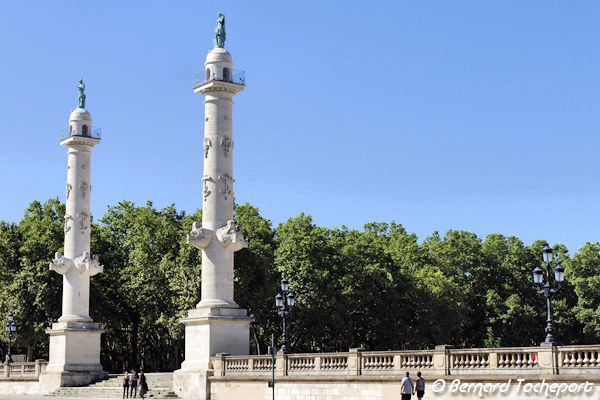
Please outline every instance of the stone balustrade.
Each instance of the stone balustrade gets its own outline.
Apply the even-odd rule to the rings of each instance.
[[[2,364],[3,373],[0,377],[0,380],[28,380],[37,381],[41,372],[45,371],[48,361],[44,360],[37,360],[34,362],[15,362]]]
[[[422,371],[429,376],[441,376],[538,375],[542,376],[561,375],[600,374],[600,345],[566,346],[554,346],[544,344],[538,347],[455,349],[450,346],[436,346],[434,350],[411,351],[387,351],[377,352],[352,349],[348,352],[336,353],[290,354],[278,354],[275,358],[275,375],[280,376],[374,375],[403,375],[405,371],[415,372]],[[268,375],[272,374],[273,360],[269,355],[233,356],[221,354],[212,359],[215,376],[253,376]]]
[[[563,371],[584,371],[588,369],[600,368],[600,345],[592,345],[590,346],[561,346],[558,350],[558,367]]]

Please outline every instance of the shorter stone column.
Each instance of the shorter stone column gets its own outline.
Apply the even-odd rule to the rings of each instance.
[[[542,342],[537,353],[538,363],[538,367],[540,375],[554,375],[556,372],[556,346],[552,343]]]
[[[451,367],[451,363],[450,356],[448,350],[454,347],[450,345],[436,345],[435,348],[435,352],[433,356],[433,374],[438,375],[448,375]]]
[[[348,371],[349,375],[361,375],[361,352],[365,350],[362,348],[350,348],[348,356]]]

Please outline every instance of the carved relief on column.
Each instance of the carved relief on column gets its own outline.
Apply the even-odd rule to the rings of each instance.
[[[233,220],[229,220],[225,226],[217,230],[216,235],[219,242],[224,248],[235,252],[243,248],[248,247],[248,241],[244,238],[243,233],[240,227],[235,225]]]
[[[80,192],[81,190],[82,198],[83,199],[85,199],[86,195],[89,190],[89,186],[87,182],[82,182],[79,186]]]
[[[72,260],[69,259],[63,256],[60,252],[56,252],[54,260],[49,264],[49,269],[54,271],[62,275],[66,274],[70,268],[73,264]]]
[[[221,146],[223,150],[224,155],[227,156],[228,156],[230,149],[233,147],[233,143],[232,142],[227,136],[223,136],[220,141]]]
[[[187,243],[190,244],[199,249],[205,249],[209,245],[211,241],[213,236],[213,232],[211,230],[201,227],[198,222],[194,222],[190,234],[187,235]]]
[[[71,218],[71,216],[69,214],[65,214],[64,219],[64,232],[67,233],[71,228],[69,225],[68,227],[68,223]]]
[[[66,198],[68,201],[70,194],[70,193],[72,189],[72,185],[68,183],[67,182],[65,187],[66,189]]]
[[[206,137],[204,139],[204,157],[207,158],[210,147],[212,147],[212,143],[210,139]]]
[[[76,215],[76,216],[79,220],[79,227],[81,234],[84,234],[88,227],[88,220],[89,216],[90,215],[85,212],[81,212]]]
[[[223,197],[227,200],[232,194],[232,183],[234,182],[233,178],[228,175],[222,175],[224,176],[219,176],[218,178],[221,182],[221,187],[219,188],[219,192],[225,196]]]
[[[90,257],[90,253],[86,251],[80,256],[74,259],[73,263],[75,267],[80,273],[85,274],[89,276],[93,276],[99,273],[103,272],[103,266],[99,264],[99,259],[97,255],[94,255]]]
[[[207,182],[212,180],[213,179],[207,176],[205,176],[202,178],[203,184],[203,197],[205,201],[211,193],[211,191],[208,186]]]

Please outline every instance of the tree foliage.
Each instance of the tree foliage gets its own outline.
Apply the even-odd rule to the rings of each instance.
[[[544,339],[545,304],[533,285],[531,271],[541,263],[542,240],[527,246],[516,237],[492,234],[483,239],[471,232],[451,230],[444,235],[435,232],[421,242],[397,223],[367,223],[362,230],[319,227],[309,215],[300,214],[275,227],[250,204],[235,206],[235,218],[249,241],[249,247],[235,253],[235,301],[256,318],[251,328],[251,352],[264,354],[272,333],[280,334],[280,321],[273,302],[281,277],[286,277],[297,297],[290,328],[292,347],[296,352],[344,351],[352,347],[383,350],[432,347],[441,344],[470,347],[522,346],[538,344]],[[193,221],[201,221],[201,209],[190,215],[171,206],[157,210],[150,201],[142,206],[125,201],[109,207],[99,221],[92,223],[91,250],[99,255],[105,271],[91,279],[91,317],[106,328],[102,338],[102,363],[106,369],[116,371],[136,366],[151,370],[171,370],[179,367],[184,355],[184,326],[178,321],[199,301],[201,285],[201,253],[185,241]],[[13,312],[19,325],[15,347],[33,358],[47,357],[48,341],[45,331],[61,315],[62,277],[47,268],[56,251],[62,251],[64,205],[54,198],[44,203],[32,202],[19,223],[0,222],[0,313]],[[571,258],[562,244],[553,248],[567,270],[562,295],[554,301],[561,341],[572,343],[591,343],[600,340],[600,243],[588,243]]]

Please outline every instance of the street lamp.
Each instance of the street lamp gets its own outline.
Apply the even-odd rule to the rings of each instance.
[[[14,318],[12,312],[9,312],[8,316],[8,320],[6,324],[5,325],[6,332],[9,342],[8,347],[8,351],[6,357],[6,363],[10,363],[14,361],[12,359],[11,348],[12,340],[14,337],[16,332],[17,326],[15,322],[14,323]]]
[[[546,265],[546,282],[541,286],[544,280],[544,270],[538,266],[533,271],[534,282],[537,288],[537,293],[545,297],[547,301],[547,325],[545,329],[547,334],[545,342],[554,344],[555,340],[554,334],[557,330],[553,321],[553,312],[551,302],[551,298],[555,295],[560,293],[561,289],[561,284],[564,280],[564,268],[558,263],[554,269],[554,279],[557,283],[557,287],[553,288],[550,283],[551,271],[551,265],[553,261],[553,250],[546,244],[543,249],[543,259]]]
[[[283,323],[283,332],[282,345],[280,350],[284,353],[288,353],[290,349],[287,336],[287,326],[286,319],[290,317],[295,301],[295,296],[293,292],[288,292],[289,286],[289,281],[285,278],[281,280],[281,289],[282,293],[278,293],[275,297],[275,302],[278,309],[278,315],[282,317]]]

